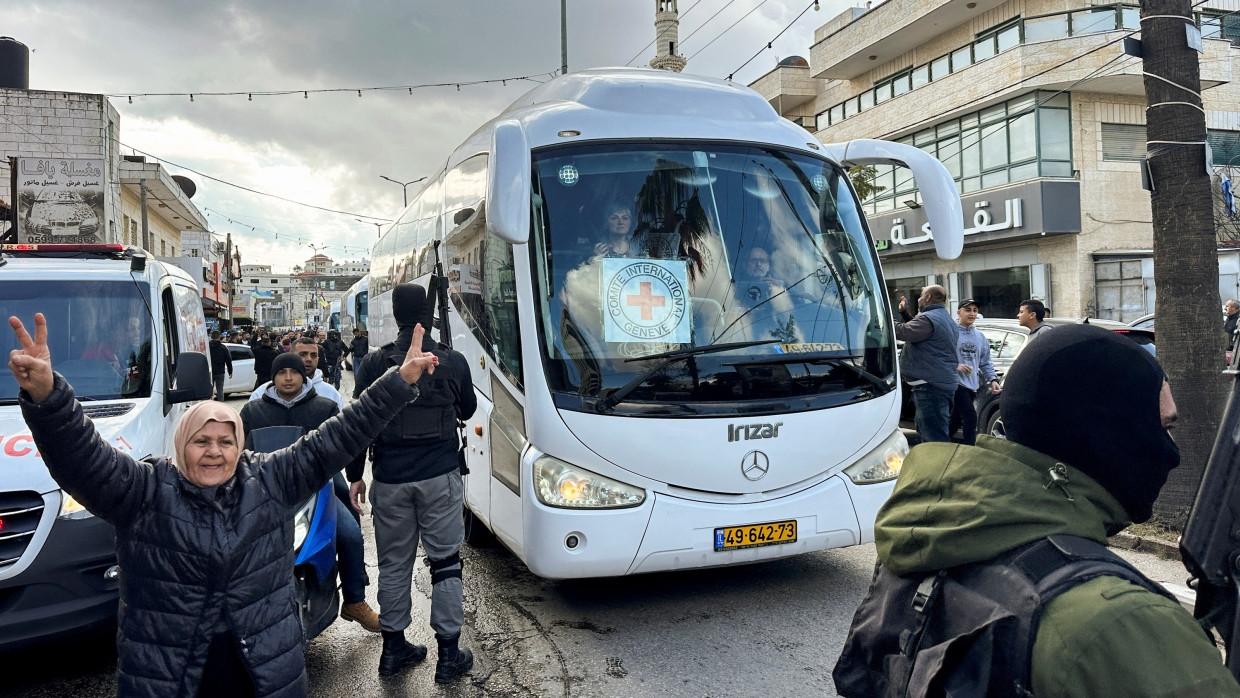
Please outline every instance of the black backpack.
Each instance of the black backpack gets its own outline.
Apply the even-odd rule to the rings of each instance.
[[[840,696],[894,697],[911,696],[1032,696],[1030,665],[1036,631],[1044,606],[1061,593],[1102,575],[1118,577],[1175,601],[1174,596],[1099,543],[1075,536],[1053,535],[1016,548],[988,561],[942,570],[926,576],[902,577],[889,572],[878,563],[869,591],[857,609],[841,656],[832,674]]]

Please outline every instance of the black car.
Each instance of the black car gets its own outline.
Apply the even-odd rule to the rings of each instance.
[[[978,319],[974,325],[989,341],[991,361],[1002,385],[1004,374],[1028,341],[1028,329],[1011,319]],[[1137,328],[1120,322],[1090,318],[1046,318],[1044,322],[1052,327],[1061,325],[1086,323],[1123,334],[1155,355],[1154,329]],[[1005,434],[1000,410],[999,395],[991,394],[988,389],[978,390],[975,406],[978,416],[978,433],[1004,438]],[[904,385],[901,424],[907,429],[914,429],[915,412],[908,387]]]

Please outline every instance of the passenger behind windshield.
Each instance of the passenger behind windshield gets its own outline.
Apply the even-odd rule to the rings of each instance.
[[[610,257],[629,256],[633,250],[630,237],[633,228],[631,207],[621,202],[612,202],[604,208],[602,219],[602,240],[594,245],[594,254],[598,257]]]

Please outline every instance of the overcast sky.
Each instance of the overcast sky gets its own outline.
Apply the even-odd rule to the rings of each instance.
[[[543,81],[560,66],[560,0],[331,0],[259,0],[229,3],[182,0],[45,0],[35,3],[2,0],[8,6],[2,31],[29,46],[32,89],[110,94],[304,90],[454,83],[532,75]],[[133,97],[110,98],[121,115],[120,142],[213,177],[294,200],[368,216],[391,219],[402,206],[402,187],[381,179],[413,180],[437,169],[465,137],[534,85],[530,80],[503,84],[425,88],[409,91],[266,96]],[[246,264],[269,264],[285,272],[312,255],[312,243],[338,261],[367,257],[377,234],[375,225],[241,191],[165,163],[170,173],[188,175],[199,187],[193,200],[220,236],[231,232]],[[681,53],[690,58],[685,72],[725,78],[781,32],[810,4],[810,0],[679,0]],[[646,66],[652,55],[654,0],[568,0],[568,70],[621,65]],[[814,29],[854,2],[831,0],[806,14],[734,78],[745,85],[791,54],[808,57]]]

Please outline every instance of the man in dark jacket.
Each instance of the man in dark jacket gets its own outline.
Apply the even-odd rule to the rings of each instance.
[[[432,591],[430,623],[436,635],[439,652],[434,681],[445,684],[457,680],[472,668],[473,656],[469,649],[458,647],[464,620],[459,548],[463,540],[463,490],[457,422],[472,416],[477,404],[468,365],[462,353],[440,349],[427,337],[421,348],[440,358],[434,379],[419,383],[419,409],[403,409],[377,438],[372,448],[373,510],[376,543],[379,555],[379,601],[384,640],[379,675],[390,675],[426,656],[424,647],[408,643],[403,631],[411,622],[411,579],[420,538],[431,573]],[[398,285],[393,292],[393,313],[400,331],[394,343],[366,356],[356,371],[356,396],[385,372],[400,353],[411,349],[415,324],[426,321],[427,297],[423,287],[409,283]],[[350,465],[347,473],[354,505],[359,511],[365,500],[366,486],[361,468]]]
[[[349,346],[349,351],[352,356],[352,370],[356,373],[357,368],[360,363],[368,352],[368,340],[365,334],[359,329],[355,328],[353,331],[354,336]]]
[[[272,348],[269,336],[263,336],[258,346],[254,348],[254,367],[256,378],[255,389],[272,379],[272,366],[274,359],[281,354]]]
[[[1229,299],[1224,303],[1225,316],[1224,327],[1226,346],[1229,351],[1235,349],[1237,329],[1240,324],[1240,302],[1234,299]]]
[[[341,363],[347,348],[341,340],[338,331],[332,330],[327,333],[327,337],[320,345],[320,363],[325,375],[325,379],[339,390],[341,376]]]
[[[1090,325],[1064,325],[1024,348],[1007,374],[1001,400],[1007,440],[978,435],[976,447],[935,443],[916,447],[905,460],[893,493],[876,516],[875,541],[879,563],[892,574],[921,580],[939,571],[991,560],[1015,548],[1054,535],[1078,536],[1101,544],[1132,523],[1150,518],[1152,505],[1180,454],[1167,429],[1176,418],[1175,404],[1161,368],[1148,352],[1126,338]],[[1239,696],[1240,690],[1202,629],[1178,603],[1118,577],[1105,574],[1077,584],[1045,604],[1032,639],[1029,687],[1035,696]],[[897,664],[876,658],[862,668],[850,648],[875,653],[875,643],[853,643],[854,636],[874,631],[875,613],[857,612],[836,676],[858,676],[858,670],[906,682],[885,672]],[[842,696],[881,695],[873,685],[845,690],[836,684]],[[963,600],[954,613],[967,617],[975,608]],[[1026,677],[1008,676],[1006,685],[1019,687]],[[889,628],[898,638],[914,629]],[[989,667],[978,667],[975,675],[985,675]]]
[[[268,426],[297,426],[308,432],[316,430],[327,420],[340,411],[335,402],[329,398],[318,395],[313,386],[307,382],[304,361],[293,353],[284,353],[274,360],[272,385],[259,397],[251,399],[241,410],[240,415],[247,434]],[[336,548],[343,599],[341,618],[359,623],[369,632],[380,633],[377,615],[365,600],[365,587],[368,582],[364,559],[363,537],[359,524],[343,500],[332,498],[336,509]],[[356,460],[359,468],[365,466],[360,455]],[[344,481],[338,472],[333,479]]]
[[[228,350],[221,341],[221,331],[215,330],[211,335],[209,346],[210,357],[215,388],[215,399],[221,401],[225,400],[224,388],[226,371],[228,377],[232,377],[233,369],[231,356]]]
[[[909,318],[905,298],[901,298],[899,310],[908,321],[895,323],[896,338],[905,342],[900,359],[904,382],[910,386],[916,411],[916,428],[922,442],[950,441],[948,426],[951,408],[959,380],[957,374],[958,325],[945,308],[947,298],[945,289],[938,285],[924,287],[918,302],[920,311],[916,317]]]

